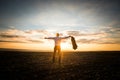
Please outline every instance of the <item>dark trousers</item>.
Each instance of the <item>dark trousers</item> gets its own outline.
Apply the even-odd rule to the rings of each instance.
[[[59,58],[59,63],[61,63],[61,47],[59,46],[55,46],[54,49],[53,58],[53,62],[55,62],[55,57],[57,52],[58,52]]]

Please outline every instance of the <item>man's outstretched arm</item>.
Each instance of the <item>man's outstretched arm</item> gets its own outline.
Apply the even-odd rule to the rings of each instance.
[[[68,36],[66,37],[62,37],[62,39],[66,39],[71,37],[72,36]]]
[[[43,39],[54,39],[54,37],[46,37]]]

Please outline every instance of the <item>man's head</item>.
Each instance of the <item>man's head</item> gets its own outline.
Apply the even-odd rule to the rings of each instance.
[[[56,36],[59,37],[59,33],[56,33]]]

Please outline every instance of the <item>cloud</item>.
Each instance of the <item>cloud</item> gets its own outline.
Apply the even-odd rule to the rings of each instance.
[[[54,35],[50,32],[46,30],[20,30],[14,29],[10,29],[5,31],[0,32],[0,42],[9,42],[24,43],[43,43],[45,42],[44,37],[51,36],[55,36],[55,33]],[[118,37],[111,37],[109,33],[108,35],[108,32],[102,31],[104,32],[100,31],[102,32],[88,32],[78,31],[80,30],[76,31],[72,30],[74,31],[62,31],[65,33],[61,33],[61,36],[66,36],[63,34],[74,36],[76,39],[77,43],[90,44],[94,43],[99,44],[118,44],[120,43],[119,39],[120,41],[120,38]]]
[[[91,32],[86,32],[74,31],[67,31],[67,34],[73,36],[79,36],[79,37],[83,36],[87,36],[94,37],[92,36],[96,37],[100,37],[98,36],[103,37],[107,35],[105,32],[95,32],[89,33]]]
[[[117,30],[116,28],[110,27],[111,28],[106,31],[103,30],[98,32],[89,32],[75,31],[68,31],[66,32],[67,34],[75,37],[77,42],[77,43],[88,44],[120,44],[120,38],[118,34],[119,32],[118,33],[119,29]],[[110,30],[114,31],[111,33],[108,31]]]
[[[40,40],[27,40],[33,43],[44,43],[44,41]]]
[[[27,34],[32,34],[30,35],[35,34],[43,35],[47,35],[51,34],[47,31],[45,30],[41,30],[37,29],[39,30],[29,30],[23,31]]]
[[[24,38],[24,36],[16,35],[12,35],[4,34],[0,34],[0,37],[3,38]]]
[[[81,35],[79,31],[67,31],[67,34],[73,36],[80,36]]]
[[[16,43],[25,43],[27,42],[21,41],[16,41],[4,40],[0,40],[0,42],[5,42]]]
[[[101,27],[100,30],[102,32],[106,33],[107,35],[107,37],[116,38],[120,38],[119,33],[120,35],[120,31],[119,22],[118,21],[114,21],[106,25]]]
[[[120,44],[120,41],[119,41],[115,39],[110,38],[112,39],[109,38],[107,39],[102,38],[104,39],[81,39],[77,40],[77,43],[88,44]]]
[[[0,33],[0,42],[11,42],[24,43],[44,43],[44,41],[42,41],[42,40],[44,36],[44,35],[48,34],[48,32],[43,30],[28,30],[28,31],[13,29],[7,29],[9,30],[5,30],[1,32]]]
[[[85,39],[81,39],[77,40],[77,43],[92,43],[97,40],[93,39],[89,39],[91,40]]]

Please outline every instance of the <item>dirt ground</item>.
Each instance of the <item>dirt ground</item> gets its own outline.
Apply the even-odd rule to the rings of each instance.
[[[62,62],[60,65],[57,60],[58,56],[56,56],[56,62],[54,63],[52,63],[52,53],[50,52],[34,52],[16,51],[0,51],[0,80],[120,80],[120,51],[109,51],[85,52],[63,52],[62,57]]]

